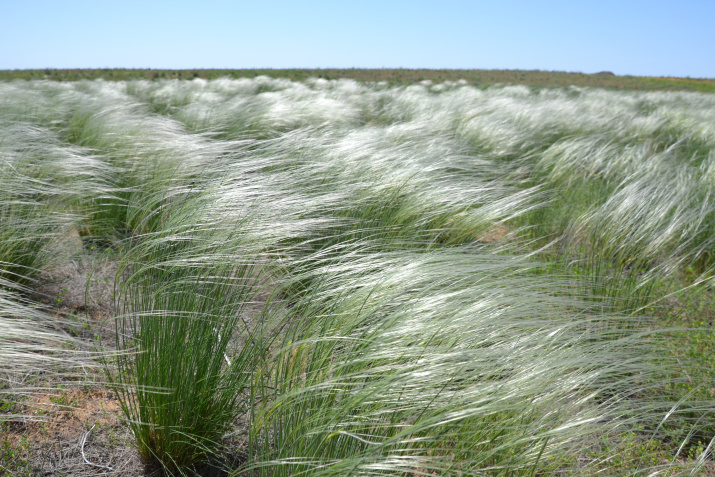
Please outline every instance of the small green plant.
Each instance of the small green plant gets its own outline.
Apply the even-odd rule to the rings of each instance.
[[[77,395],[73,395],[69,392],[63,391],[59,393],[50,396],[50,401],[57,406],[61,410],[66,410],[75,407],[78,401]]]
[[[55,301],[57,305],[61,304],[64,300],[64,295],[67,291],[67,288],[63,288],[58,294],[58,295]]]
[[[29,455],[31,448],[31,443],[27,434],[23,435],[19,440],[11,442],[4,423],[0,422],[0,476],[28,476],[32,475],[32,468],[28,460]]]

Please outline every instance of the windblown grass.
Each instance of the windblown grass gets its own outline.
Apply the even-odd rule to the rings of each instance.
[[[12,404],[18,395],[38,390],[33,379],[42,374],[54,374],[58,376],[69,374],[75,366],[82,362],[79,355],[61,347],[73,344],[73,340],[59,329],[57,321],[42,309],[22,296],[23,289],[11,282],[0,280],[0,371],[0,422],[23,417]]]
[[[248,346],[237,347],[231,340],[242,325],[242,310],[251,299],[255,263],[241,254],[244,250],[227,236],[214,237],[221,245],[205,243],[208,238],[195,238],[188,230],[176,235],[149,238],[129,254],[124,265],[122,291],[118,297],[123,313],[118,320],[117,348],[136,352],[118,357],[114,384],[137,441],[140,454],[148,460],[156,459],[170,471],[185,469],[211,455],[239,413],[247,412],[242,394],[248,387],[255,350]]]
[[[618,93],[576,88],[532,90],[522,86],[477,89],[458,83],[397,87],[315,79],[301,83],[262,79],[57,84],[42,82],[4,84],[0,131],[3,231],[4,281],[43,270],[62,231],[75,227],[87,245],[109,246],[121,259],[115,305],[118,351],[107,368],[141,455],[173,474],[185,474],[229,451],[224,440],[243,419],[248,450],[234,471],[268,475],[519,475],[663,472],[696,472],[710,461],[714,404],[691,393],[674,393],[684,382],[665,324],[643,313],[686,290],[706,293],[713,276],[715,99],[695,93]],[[686,384],[712,389],[712,379],[703,373]],[[633,451],[645,441],[650,451]]]
[[[565,292],[566,284],[557,280],[547,284],[543,277],[529,272],[535,265],[517,258],[467,248],[428,253],[356,254],[349,260],[341,260],[346,251],[336,250],[335,258],[309,272],[319,277],[308,292],[285,313],[281,342],[267,360],[268,369],[258,371],[266,383],[258,386],[253,409],[255,463],[250,465],[270,475],[420,474],[439,473],[471,475],[485,470],[494,475],[529,475],[535,470],[553,472],[568,465],[570,459],[591,436],[661,416],[672,404],[637,397],[661,369],[656,370],[654,339],[646,346],[642,334],[633,333],[628,319],[589,313],[577,299],[551,295],[544,290]]]

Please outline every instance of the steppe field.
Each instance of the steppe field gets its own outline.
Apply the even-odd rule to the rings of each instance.
[[[260,76],[252,78],[0,82],[0,475],[347,476],[532,476],[715,475],[712,460],[715,442],[715,95],[706,92],[611,90],[577,86],[474,85],[461,81],[403,83],[314,78],[298,81]]]

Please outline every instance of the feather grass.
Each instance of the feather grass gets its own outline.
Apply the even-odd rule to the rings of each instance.
[[[481,90],[457,83],[400,87],[318,79],[300,83],[259,77],[253,80],[49,83],[41,82],[0,84],[1,197],[3,281],[31,278],[51,260],[52,241],[74,226],[89,240],[111,245],[122,258],[116,293],[117,355],[108,371],[142,456],[160,462],[170,474],[185,474],[218,454],[236,418],[247,419],[249,452],[245,466],[231,471],[273,475],[518,475],[616,471],[613,445],[593,456],[589,450],[629,434],[659,438],[677,421],[671,465],[629,462],[631,472],[672,472],[692,437],[707,435],[714,405],[687,397],[671,398],[663,388],[678,382],[678,366],[663,353],[665,334],[641,314],[644,305],[661,299],[654,285],[689,268],[697,278],[685,286],[704,287],[712,278],[714,216],[711,203],[715,136],[712,96],[683,93],[620,93],[576,88],[535,90],[524,87],[497,87]],[[695,472],[709,460],[712,446],[706,444],[688,470]],[[255,309],[258,292],[271,294],[260,314]]]

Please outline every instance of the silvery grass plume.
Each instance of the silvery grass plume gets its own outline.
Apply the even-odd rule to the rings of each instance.
[[[187,187],[181,189],[175,186],[198,180],[207,164],[221,155],[225,149],[224,144],[208,141],[200,136],[186,134],[182,125],[168,118],[149,114],[144,106],[132,101],[126,93],[115,86],[101,83],[92,85],[94,90],[90,101],[78,102],[77,106],[62,132],[69,141],[90,151],[112,172],[106,179],[107,195],[99,200],[93,200],[87,204],[91,216],[84,234],[101,241],[110,242],[128,238],[159,228],[166,212],[177,197],[187,193]],[[170,190],[176,195],[167,195]]]
[[[609,275],[611,281],[629,283],[636,289],[646,286],[655,278],[669,275],[687,267],[698,265],[703,278],[712,275],[712,253],[715,248],[713,232],[715,224],[715,206],[712,201],[712,185],[694,183],[692,175],[681,173],[677,176],[641,175],[627,178],[601,206],[595,207],[577,221],[571,234],[576,237],[583,235],[591,242],[587,247],[591,254],[588,264],[593,270],[594,277],[605,278]],[[637,290],[633,290],[627,294],[634,298]]]
[[[78,214],[81,199],[76,187],[94,183],[93,174],[103,170],[76,151],[61,146],[52,132],[44,128],[17,122],[0,129],[0,390],[2,405],[9,404],[10,416],[4,410],[0,420],[38,418],[16,405],[20,394],[36,392],[52,392],[49,382],[60,378],[77,375],[77,367],[93,365],[87,354],[71,350],[77,343],[61,330],[61,320],[49,314],[47,310],[31,300],[32,288],[45,271],[61,257],[59,244],[75,229],[81,218]]]
[[[543,224],[537,229],[543,233],[562,234],[564,243],[571,247],[572,259],[577,260],[599,285],[596,295],[623,295],[631,303],[626,305],[636,309],[649,301],[648,287],[653,285],[653,280],[673,275],[684,269],[693,268],[700,277],[696,280],[704,284],[712,274],[713,226],[712,182],[706,174],[712,164],[712,154],[695,149],[684,140],[677,140],[665,149],[649,140],[643,141],[631,139],[624,143],[603,135],[570,138],[557,142],[544,152],[535,172],[555,189],[560,197],[555,207],[538,218]]]
[[[15,95],[20,95],[18,103],[23,103],[23,94],[32,93],[38,101],[54,114],[53,121],[46,121],[31,114],[23,115],[0,114],[0,121],[5,120],[12,124],[34,125],[47,138],[33,147],[43,153],[37,156],[45,163],[48,149],[58,148],[50,142],[64,139],[63,152],[83,156],[80,168],[88,166],[83,174],[93,175],[94,183],[75,184],[74,192],[86,192],[82,206],[90,221],[81,232],[101,240],[110,241],[150,229],[152,218],[141,216],[147,202],[164,203],[171,200],[162,196],[164,189],[191,175],[199,174],[206,162],[215,159],[223,151],[214,149],[220,144],[209,143],[199,136],[185,134],[183,126],[167,118],[149,114],[145,106],[134,101],[127,94],[127,85],[123,83],[107,83],[100,81],[64,85],[50,82],[34,82],[28,87],[9,90],[11,104]],[[25,148],[34,143],[26,134],[14,143],[22,143]],[[77,160],[66,160],[61,164],[66,168],[79,164]]]
[[[4,125],[18,122],[30,124],[41,127],[50,127],[59,125],[65,120],[70,110],[70,106],[65,100],[64,93],[72,91],[76,87],[69,83],[57,83],[34,81],[32,82],[16,82],[0,84],[0,123]]]
[[[0,411],[0,423],[10,420],[42,419],[36,413],[18,406],[20,396],[35,393],[53,393],[52,380],[80,376],[80,368],[84,370],[94,365],[92,357],[85,352],[73,351],[76,346],[76,341],[60,329],[61,320],[51,315],[39,305],[32,302],[25,297],[28,291],[14,282],[0,278],[0,401],[3,405]]]
[[[658,357],[657,334],[634,332],[630,319],[588,312],[588,306],[569,295],[566,283],[533,271],[537,264],[472,248],[455,248],[432,252],[362,253],[359,244],[321,252],[321,259],[306,261],[305,273],[312,276],[310,289],[295,297],[289,286],[290,305],[265,314],[265,320],[279,319],[268,327],[280,330],[252,388],[251,469],[265,475],[525,475],[565,471],[570,460],[598,436],[624,433],[640,424],[652,429],[679,412],[672,402],[647,399],[649,387],[668,378],[668,365]],[[603,462],[592,462],[592,472]]]
[[[295,129],[329,123],[333,126],[355,125],[361,121],[359,108],[346,102],[344,91],[350,89],[355,97],[363,96],[366,91],[353,82],[341,82],[339,87],[342,91],[322,91],[313,83],[301,84],[279,79],[261,77],[251,80],[220,80],[209,82],[198,79],[189,83],[171,82],[135,82],[130,92],[137,98],[151,105],[154,110],[162,111],[183,122],[193,131],[209,133],[220,138],[233,139],[243,139],[247,137],[267,138]]]
[[[72,163],[78,159],[88,165],[81,157],[64,150],[45,137],[45,130],[19,124],[3,129],[0,135],[0,218],[2,225],[0,232],[0,278],[26,285],[34,278],[52,261],[55,252],[54,247],[61,238],[68,234],[79,218],[77,214],[78,195],[73,187],[82,183],[81,174],[74,175]]]

